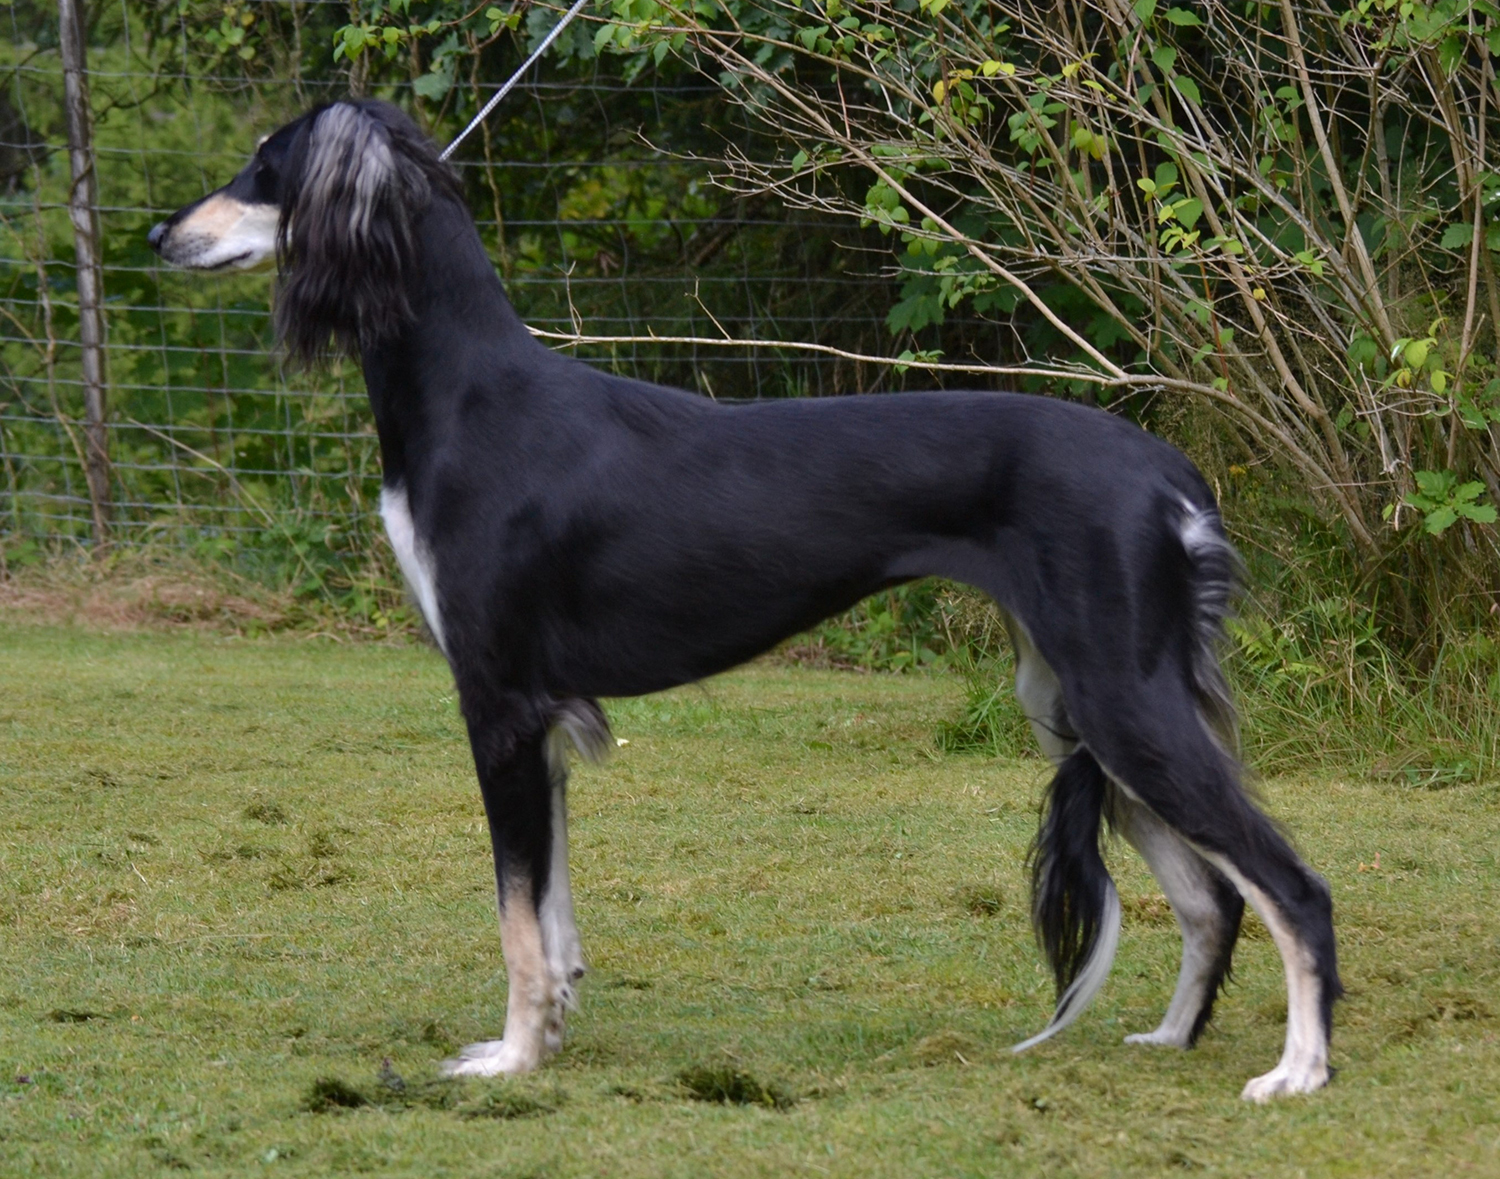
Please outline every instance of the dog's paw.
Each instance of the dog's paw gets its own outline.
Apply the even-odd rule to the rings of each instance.
[[[1185,1038],[1175,1033],[1159,1028],[1152,1032],[1127,1035],[1124,1039],[1125,1043],[1131,1045],[1148,1045],[1187,1049],[1189,1045]]]
[[[494,1040],[470,1044],[460,1050],[457,1056],[444,1061],[439,1067],[441,1075],[451,1078],[469,1076],[485,1077],[530,1072],[540,1064],[540,1053],[535,1050],[526,1050],[505,1040]]]
[[[1275,1097],[1293,1095],[1312,1092],[1326,1085],[1331,1077],[1327,1064],[1290,1065],[1283,1062],[1270,1072],[1249,1081],[1245,1086],[1241,1095],[1243,1099],[1263,1104]]]

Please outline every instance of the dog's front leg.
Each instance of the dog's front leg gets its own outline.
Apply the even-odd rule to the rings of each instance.
[[[566,865],[551,862],[566,845],[556,827],[565,813],[560,805],[561,783],[550,768],[544,734],[516,738],[502,729],[471,719],[469,726],[494,853],[502,949],[508,977],[508,1000],[503,1039],[470,1044],[442,1066],[446,1076],[489,1076],[530,1071],[561,1046],[565,1010],[572,1000],[572,983],[582,971],[574,932],[571,956],[546,943],[558,933],[558,878],[566,891]],[[571,899],[566,900],[567,928],[571,931]]]

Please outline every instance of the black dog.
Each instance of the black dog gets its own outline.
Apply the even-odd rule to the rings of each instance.
[[[1105,815],[1142,852],[1175,910],[1185,940],[1180,979],[1162,1025],[1133,1041],[1190,1047],[1209,1018],[1248,900],[1268,925],[1284,960],[1289,992],[1286,1048],[1278,1067],[1245,1086],[1253,1100],[1325,1085],[1332,1004],[1339,992],[1329,890],[1242,792],[1232,751],[1234,713],[1214,654],[1237,568],[1208,486],[1183,454],[1115,416],[1046,398],[994,393],[936,393],[718,404],[694,395],[608,375],[536,343],[508,302],[451,175],[419,129],[393,106],[360,100],[320,107],[268,137],[233,182],[153,228],[149,241],[170,264],[202,270],[278,262],[277,331],[292,357],[313,362],[331,348],[361,358],[384,461],[382,515],[405,574],[456,681],[491,830],[509,994],[504,1039],[471,1045],[445,1067],[454,1075],[528,1071],[561,1046],[564,1016],[584,969],[566,872],[565,755],[559,734],[594,756],[610,744],[597,697],[646,694],[726,670],[879,589],[933,574],[982,588],[1006,611],[1017,656],[1016,689],[1041,743],[1058,768],[1033,859],[1034,919],[1060,987],[1055,1017],[1033,1044],[1072,1022],[1105,980],[1117,942],[1121,907],[1098,848]]]

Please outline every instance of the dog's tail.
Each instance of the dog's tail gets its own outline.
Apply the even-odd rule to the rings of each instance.
[[[554,701],[548,710],[549,736],[549,756],[561,764],[567,746],[571,745],[587,761],[602,762],[615,747],[607,717],[596,700],[578,697]]]
[[[1019,1053],[1055,1035],[1078,1017],[1107,979],[1118,944],[1121,922],[1120,899],[1099,850],[1109,786],[1103,768],[1087,748],[1080,746],[1061,764],[1048,792],[1045,815],[1031,851],[1033,923],[1038,939],[1054,971],[1058,994],[1054,1016],[1041,1032],[1013,1048]]]
[[[1238,720],[1232,697],[1218,659],[1225,635],[1225,623],[1232,613],[1242,576],[1241,560],[1224,532],[1219,514],[1215,508],[1187,504],[1177,532],[1189,561],[1193,619],[1192,682],[1201,716],[1232,758],[1238,755]]]

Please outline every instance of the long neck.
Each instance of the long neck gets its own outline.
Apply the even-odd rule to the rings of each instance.
[[[425,444],[437,421],[448,419],[454,401],[472,395],[504,396],[508,373],[520,365],[535,366],[563,361],[533,338],[510,303],[467,210],[452,197],[437,196],[420,217],[416,227],[421,262],[409,296],[414,318],[402,334],[365,351],[362,360],[367,389],[379,432],[387,483],[405,482],[408,448]]]

